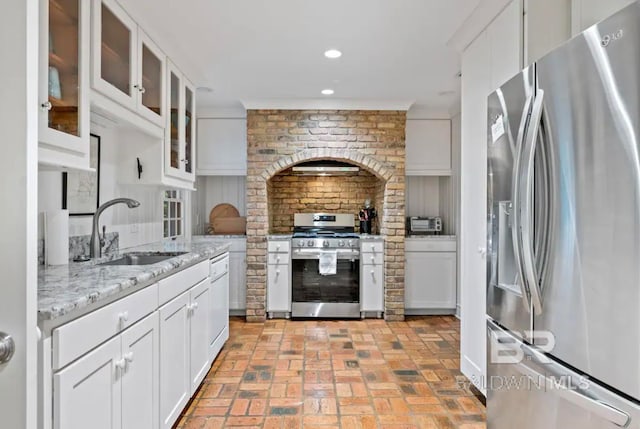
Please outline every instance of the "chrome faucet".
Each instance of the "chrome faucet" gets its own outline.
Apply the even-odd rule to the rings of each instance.
[[[90,243],[90,257],[95,258],[101,256],[102,245],[104,244],[106,236],[106,226],[103,230],[103,236],[100,238],[99,227],[99,217],[105,209],[113,205],[121,203],[125,204],[130,208],[136,208],[141,204],[137,201],[129,198],[116,198],[102,204],[96,211],[93,217],[92,233]]]

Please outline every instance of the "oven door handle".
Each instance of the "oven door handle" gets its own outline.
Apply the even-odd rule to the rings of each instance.
[[[292,253],[292,259],[320,259],[320,251],[313,249],[294,249]],[[337,250],[337,259],[360,259],[360,254],[359,250],[348,250]]]

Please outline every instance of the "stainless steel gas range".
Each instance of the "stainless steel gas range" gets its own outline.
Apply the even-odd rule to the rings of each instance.
[[[314,214],[295,214],[292,244],[292,317],[303,318],[360,318],[360,244],[359,235],[355,233],[355,216],[350,214],[316,213]]]

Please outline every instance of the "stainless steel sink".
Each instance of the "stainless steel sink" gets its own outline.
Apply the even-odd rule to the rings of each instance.
[[[160,262],[181,255],[188,253],[189,252],[147,252],[141,253],[135,252],[137,253],[128,253],[117,259],[102,263],[97,265],[148,265]]]

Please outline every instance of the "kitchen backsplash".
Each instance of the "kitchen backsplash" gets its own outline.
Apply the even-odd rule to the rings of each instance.
[[[374,207],[380,208],[382,200],[376,201],[380,194],[379,189],[384,187],[384,183],[368,172],[360,171],[357,175],[345,176],[301,176],[291,174],[290,169],[280,174],[275,176],[269,181],[268,190],[270,221],[270,231],[275,234],[292,232],[293,226],[293,213],[333,212],[352,213],[357,220],[357,214],[366,199],[370,199]]]
[[[79,236],[69,236],[69,260],[72,261],[76,258],[82,256],[89,256],[90,252],[90,243],[91,235],[83,235]],[[102,255],[109,254],[119,251],[119,233],[116,232],[106,233],[105,243],[102,247]],[[38,239],[38,262],[40,265],[44,265],[44,251],[46,244],[43,239]]]

